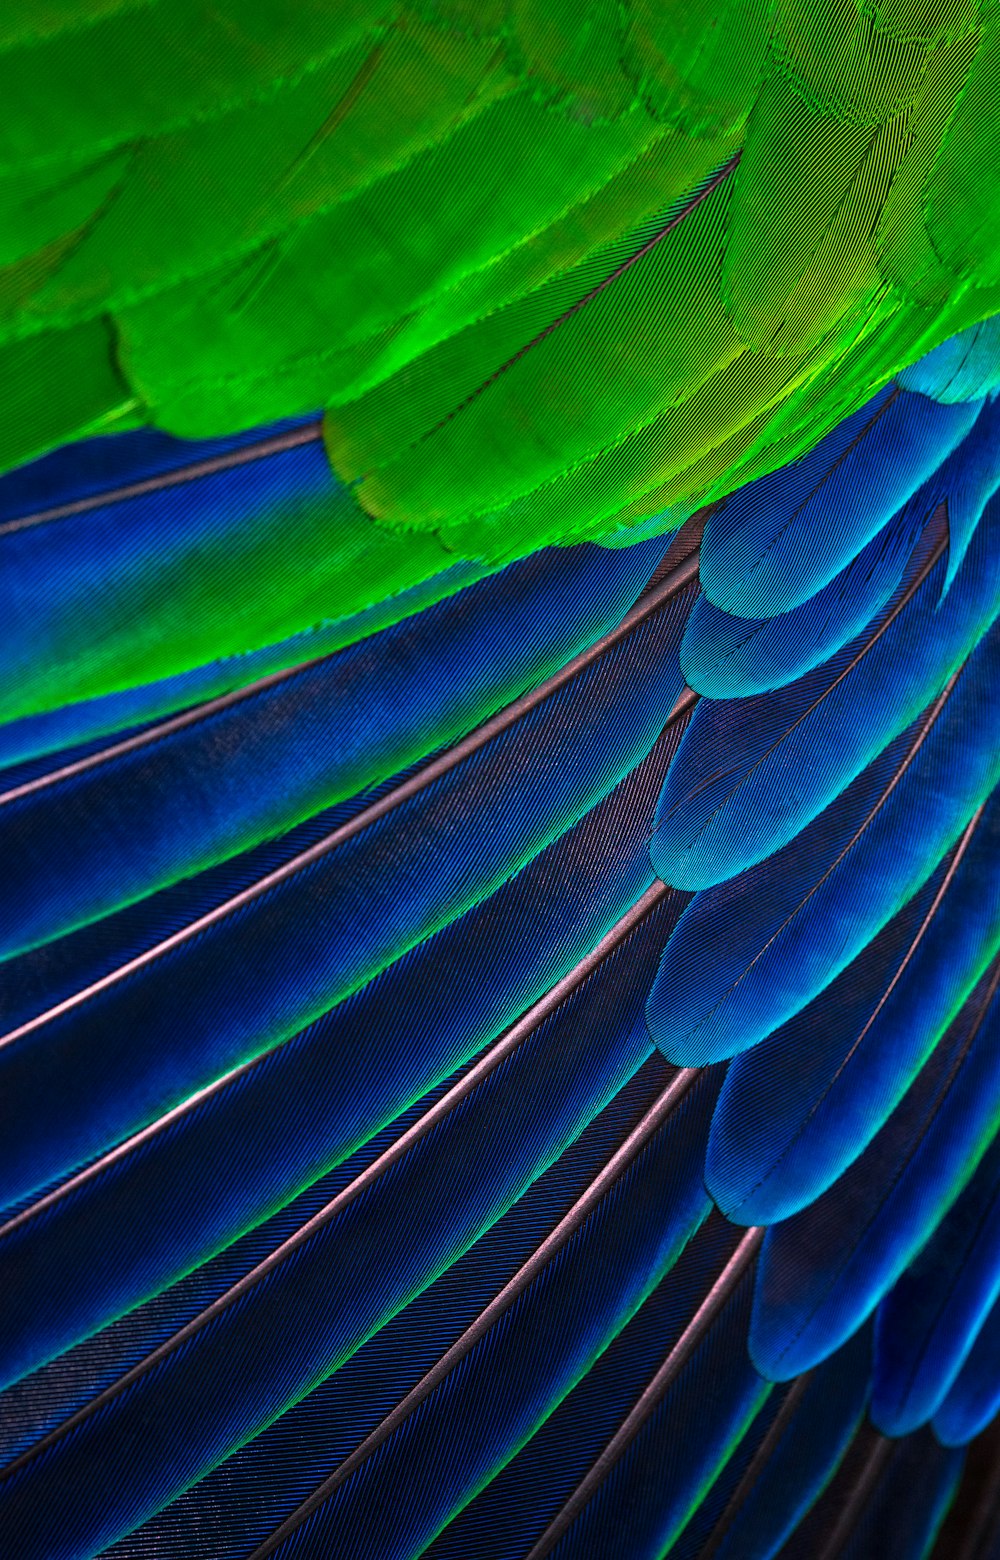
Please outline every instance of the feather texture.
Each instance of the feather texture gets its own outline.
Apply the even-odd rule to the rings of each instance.
[[[946,1396],[1000,1292],[1000,1221],[996,1208],[1000,1170],[1000,1148],[994,1140],[967,1187],[929,1241],[878,1308],[872,1418],[888,1434],[903,1435],[931,1418]]]
[[[682,683],[676,657],[688,601],[667,587],[612,644],[491,732],[487,729],[411,781],[222,905],[5,1037],[0,1047],[0,1076],[24,1130],[3,1146],[2,1196],[12,1202],[82,1164],[219,1077],[295,1033],[424,938],[485,896],[602,798],[650,750],[676,701]],[[181,966],[189,1009],[182,1019],[175,1000]],[[493,825],[484,843],[480,810],[489,796]],[[63,1081],[58,1093],[41,1084],[51,1067]],[[567,743],[576,751],[572,767],[555,762]],[[141,1053],[130,1042],[137,1024],[145,1037]],[[256,947],[250,971],[245,962],[250,945]]]
[[[0,1241],[0,1547],[25,1560],[983,1560],[997,1530],[985,1427],[1000,1408],[998,1177],[1000,521],[1000,206],[992,163],[1000,36],[993,0],[350,0],[337,8],[211,0],[10,0],[0,26],[0,597]]]
[[[795,609],[830,583],[889,521],[951,453],[973,426],[982,403],[974,401],[951,406],[889,386],[870,403],[842,423],[803,460],[747,486],[715,511],[706,524],[702,548],[701,577],[708,599],[718,607],[743,617],[764,618]]]
[[[714,605],[704,594],[696,604],[682,644],[681,660],[688,682],[701,693],[717,698],[745,697],[786,685],[829,658],[870,624],[898,586],[919,534],[941,503],[947,507],[948,543],[946,586],[956,577],[981,514],[1000,481],[1000,411],[994,401],[986,403],[962,441],[895,514],[827,584],[793,608],[755,619],[735,616]],[[796,466],[778,472],[769,480],[778,493],[780,481],[798,481]],[[882,504],[881,466],[868,476],[876,490],[872,502]],[[803,551],[812,552],[810,539],[802,537]],[[828,453],[835,467],[838,451],[832,447]]]
[[[1000,777],[988,695],[1000,650],[1000,636],[993,630],[923,715],[785,849],[728,883],[695,896],[669,941],[647,1008],[652,1035],[668,1057],[683,1065],[699,1065],[747,1050],[796,1013],[826,987],[931,874]],[[713,940],[709,927],[727,927],[725,942]],[[956,750],[964,755],[961,765],[949,762]]]
[[[570,970],[651,885],[646,841],[657,784],[677,738],[669,730],[644,763],[578,824],[490,897],[433,936],[344,1003],[252,1064],[237,1069],[26,1205],[0,1226],[0,1268],[11,1300],[0,1347],[4,1377],[29,1369],[185,1272],[350,1153],[357,1144],[473,1055]],[[70,1293],[59,1290],[47,1301],[43,1275],[54,1265],[80,1274]],[[84,1254],[113,1245],[113,1263],[87,1264]],[[158,1231],[155,1243],[146,1238],[150,1220]],[[220,1188],[217,1165],[230,1167]]]
[[[1000,797],[996,792],[973,816],[957,844],[920,891],[820,995],[765,1040],[732,1060],[721,1094],[706,1155],[706,1182],[723,1211],[742,1222],[769,1224],[791,1216],[822,1194],[854,1161],[891,1114],[950,1021],[1000,947],[1000,888],[996,871],[1000,841]]]
[[[530,1113],[533,1095],[517,1075],[530,1056],[550,1080],[545,1098],[551,1100],[553,1054],[563,1066],[573,1066],[557,1034],[550,1034],[557,1052],[533,1044],[505,1048],[516,1065],[484,1065],[474,1075],[494,1109],[495,1153],[507,1187],[486,1171],[484,1124],[469,1107],[450,1111],[455,1129],[477,1144],[476,1155],[463,1154],[446,1131],[412,1131],[382,1167],[376,1162],[357,1189],[349,1188],[237,1287],[125,1379],[129,1390],[109,1391],[8,1469],[0,1490],[7,1530],[17,1532],[24,1555],[83,1555],[91,1552],[153,1512],[308,1391],[400,1307],[407,1295],[421,1288],[464,1248],[454,1216],[458,1215],[467,1245],[517,1192],[510,1151],[517,1130],[510,1110],[518,1098]],[[706,1210],[695,1151],[705,1110],[684,1109],[691,1149],[683,1154],[675,1131],[662,1126],[667,1099],[650,1113],[622,1167],[624,1173],[639,1160],[675,1188],[673,1218],[655,1223],[640,1217],[640,1265],[636,1275],[636,1298],[676,1253]],[[145,1444],[142,1504],[133,1485],[123,1510],[95,1475],[103,1464],[108,1436],[127,1434],[120,1416],[149,1425],[142,1401],[154,1384],[162,1406],[165,1371],[174,1381],[175,1412],[195,1415],[183,1446],[177,1445],[164,1416],[160,1445]],[[441,1225],[436,1220],[403,1265],[395,1258],[380,1281],[361,1283],[361,1273],[393,1244],[389,1231],[418,1190],[404,1191],[404,1183],[415,1174],[429,1191],[446,1165],[462,1163],[470,1174],[469,1200],[451,1195]],[[606,1099],[649,1053],[644,1030],[621,1011],[614,1026],[607,1025],[607,1008],[598,996],[591,1015],[607,1053]],[[283,1315],[286,1330],[294,1313],[305,1330],[301,1350],[257,1353],[256,1368],[242,1349],[234,1353],[234,1338],[247,1338],[247,1307],[263,1307],[255,1333]],[[580,1130],[599,1102],[601,1087],[593,1054],[587,1067],[573,1072],[592,1104],[567,1098],[566,1136]],[[69,1522],[56,1515],[42,1495],[55,1457],[66,1458],[66,1475],[79,1493]],[[529,1131],[523,1144],[537,1172],[545,1167],[546,1147]],[[209,1414],[196,1412],[209,1376],[216,1380]],[[331,1273],[339,1273],[344,1299],[336,1305],[330,1290]],[[616,1287],[608,1297],[613,1307],[627,1305],[626,1291]],[[595,1204],[610,1194],[616,1176],[610,1171],[610,1184],[591,1194]],[[556,1127],[552,1110],[543,1108],[544,1132]],[[379,1237],[376,1224],[380,1201],[388,1221]],[[583,1040],[576,1013],[562,1019]],[[461,1083],[455,1103],[476,1095]],[[446,1121],[449,1101],[445,1095],[437,1115]],[[349,1241],[334,1258],[329,1242]],[[382,1180],[383,1199],[366,1193]],[[612,1239],[625,1239],[625,1229],[614,1224]],[[526,1162],[521,1187],[533,1178]],[[325,1322],[317,1331],[319,1297]]]
[[[937,610],[944,579],[944,534],[926,533],[906,584],[872,626],[830,660],[789,687],[740,702],[738,719],[723,700],[700,703],[664,790],[653,849],[655,863],[677,886],[694,889],[711,886],[753,865],[788,842],[856,777],[941,689],[993,621],[1000,606],[1000,506],[996,504],[977,531],[946,614]]]
[[[16,903],[0,906],[0,920],[10,927],[3,952],[15,952],[52,938],[281,832],[383,780],[460,737],[533,684],[540,683],[617,624],[660,559],[661,543],[607,556],[596,549],[537,556],[349,649],[269,678],[89,754],[0,791],[0,848],[10,865],[10,882],[17,885]],[[63,837],[58,874],[53,870],[47,842]],[[395,694],[388,708],[379,695],[391,684]]]
[[[995,1103],[997,990],[1000,971],[994,963],[891,1117],[864,1152],[829,1191],[802,1212],[770,1228],[762,1250],[751,1330],[751,1352],[762,1373],[785,1380],[825,1358],[865,1320],[941,1221],[968,1182],[995,1135],[998,1123]]]

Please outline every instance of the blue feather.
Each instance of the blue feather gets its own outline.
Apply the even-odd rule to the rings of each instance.
[[[959,842],[922,889],[820,995],[765,1040],[733,1060],[720,1095],[706,1156],[706,1182],[725,1214],[744,1223],[773,1223],[800,1210],[824,1192],[861,1152],[890,1115],[953,1015],[1000,947],[1000,792],[995,791],[982,810],[974,814]]]
[[[528,1020],[497,1061],[479,1067],[461,1099],[440,1101],[434,1125],[416,1133],[383,1170],[373,1166],[356,1194],[349,1190],[233,1292],[133,1372],[128,1391],[110,1391],[5,1472],[0,1489],[5,1532],[15,1534],[24,1560],[88,1555],[151,1515],[311,1390],[478,1238],[584,1127],[650,1054],[640,1014],[644,963],[656,952],[656,911],[540,1024]],[[706,1211],[698,1154],[714,1092],[707,1079],[665,1093],[621,1172],[617,1170],[580,1228],[588,1233],[555,1250],[551,1270],[594,1301],[588,1327],[567,1330],[559,1303],[546,1312],[566,1344],[565,1369],[578,1374],[606,1331],[614,1332],[675,1257]],[[127,1486],[107,1478],[109,1449],[139,1436],[143,1447]],[[562,1395],[558,1385],[531,1372],[518,1413],[536,1413]],[[434,1522],[435,1503],[455,1498],[443,1478],[436,1489],[417,1483],[424,1505],[408,1504],[415,1521]],[[361,1494],[385,1458],[361,1460],[358,1479],[340,1487]],[[72,1497],[55,1507],[45,1494],[54,1476]],[[597,1300],[592,1279],[600,1270],[608,1273],[607,1299]],[[625,1185],[652,1177],[643,1192],[616,1193],[620,1177]],[[488,1454],[488,1437],[470,1442],[470,1459]],[[455,1463],[451,1477],[476,1480],[475,1469]],[[453,1378],[460,1393],[469,1372],[461,1368]],[[661,1212],[656,1221],[647,1217],[651,1199]],[[592,1242],[606,1253],[595,1262]],[[636,961],[637,944],[650,950]]]
[[[0,1338],[0,1381],[21,1374],[178,1277],[339,1161],[405,1106],[479,1051],[574,965],[650,886],[648,837],[656,791],[680,733],[668,729],[648,758],[584,819],[491,896],[426,941],[337,1008],[242,1072],[170,1115],[137,1138],[25,1207],[0,1229],[0,1285],[8,1299]],[[78,1273],[71,1290],[51,1289],[44,1278],[54,1270]],[[94,1262],[92,1254],[114,1248],[114,1262]]]
[[[172,676],[19,718],[0,725],[0,770],[18,767],[17,779],[31,778],[52,768],[50,756],[57,752],[65,762],[100,749],[109,735],[128,736],[153,722],[204,701],[215,699],[253,682],[337,651],[421,611],[484,577],[488,567],[465,560],[421,583],[351,617],[312,627],[274,644],[195,667]],[[14,776],[3,776],[9,785]]]
[[[13,1128],[0,1147],[0,1198],[13,1203],[96,1156],[234,1067],[240,1066],[309,1024],[417,943],[485,897],[599,801],[649,752],[670,715],[682,686],[676,654],[689,601],[684,593],[648,605],[640,619],[591,661],[491,734],[491,728],[404,789],[393,804],[389,797],[237,898],[90,988],[0,1041],[0,1086],[10,1107]]]
[[[0,957],[44,942],[280,832],[393,774],[468,732],[472,726],[553,672],[617,623],[663,555],[659,543],[609,555],[592,546],[540,553],[358,644],[160,723],[71,764],[57,757],[48,773],[0,791],[0,853],[7,864],[8,893],[0,896]]]
[[[586,1194],[588,1188],[660,1096],[671,1078],[667,1065],[654,1051],[626,1084],[561,1155],[454,1264],[365,1343],[340,1369],[189,1491],[106,1552],[116,1560],[156,1554],[160,1560],[244,1560],[252,1547],[263,1542],[416,1386]]]
[[[197,667],[209,633],[216,658],[244,655],[329,620],[325,602],[339,601],[339,616],[351,616],[451,568],[457,560],[432,536],[399,536],[371,521],[333,476],[323,445],[319,421],[289,423],[202,446],[140,434],[125,446],[109,439],[76,481],[73,466],[79,447],[39,463],[46,471],[11,473],[0,481],[0,620],[6,626],[0,650],[0,718],[6,721],[119,691],[148,680],[151,647],[164,677]],[[241,599],[238,586],[246,561],[259,567],[270,557],[284,565],[297,554],[302,562],[290,597],[260,591]],[[326,552],[315,543],[321,532],[336,533],[337,546]],[[191,580],[197,576],[205,587],[192,593]]]
[[[706,1203],[695,1218],[690,1204],[692,1135],[684,1122],[666,1122],[604,1197],[584,1228],[566,1228],[563,1247],[549,1255],[540,1274],[524,1268],[491,1306],[489,1330],[469,1331],[421,1387],[405,1418],[389,1432],[389,1421],[321,1485],[284,1526],[252,1552],[257,1560],[269,1556],[323,1559],[333,1549],[346,1560],[364,1560],[374,1552],[387,1560],[415,1560],[442,1527],[531,1436],[664,1278],[707,1210]],[[659,1229],[648,1213],[655,1198],[666,1215]],[[705,1103],[701,1096],[690,1108],[697,1115]],[[566,1314],[575,1316],[574,1328],[566,1327]]]
[[[701,577],[706,596],[719,608],[743,618],[763,618],[795,609],[834,579],[935,471],[971,428],[982,404],[976,401],[950,407],[892,385],[839,425],[803,459],[743,487],[708,517],[701,552]]]
[[[963,1455],[936,1444],[928,1435],[891,1445],[884,1473],[855,1523],[848,1543],[836,1552],[836,1560],[897,1560],[928,1560],[958,1487],[963,1467]],[[834,1552],[819,1556],[817,1560],[834,1560]]]
[[[525,1560],[588,1560],[591,1556],[622,1553],[634,1560],[652,1560],[668,1551],[687,1525],[704,1491],[714,1482],[768,1396],[769,1388],[753,1371],[746,1356],[746,1330],[757,1236],[747,1233],[680,1338],[673,1344],[627,1415],[548,1528],[527,1553]],[[705,1402],[712,1402],[711,1414],[704,1413]]]
[[[621,1424],[734,1251],[740,1233],[715,1214],[706,1221],[678,1261],[596,1363],[510,1463],[442,1533],[426,1552],[426,1560],[506,1560],[511,1554],[527,1555]],[[690,1428],[697,1435],[699,1423]]]
[[[984,406],[972,429],[963,442],[944,463],[927,487],[934,496],[948,505],[949,550],[946,589],[950,589],[959,572],[972,538],[989,501],[1000,486],[1000,402],[991,399]]]
[[[731,615],[714,605],[703,593],[696,602],[681,646],[681,667],[690,686],[703,695],[716,699],[744,698],[787,685],[836,653],[843,645],[863,631],[898,587],[926,518],[924,506],[906,505],[828,585],[793,610],[766,618],[748,619]]]
[[[783,1550],[781,1560],[876,1560],[926,1560],[957,1488],[963,1457],[946,1451],[925,1431],[897,1445],[876,1434],[869,1425],[862,1425],[835,1478]]]
[[[900,584],[907,561],[924,525],[942,503],[946,505],[949,543],[945,590],[957,575],[983,510],[1000,483],[1000,404],[988,401],[963,441],[885,526],[867,544],[825,587],[790,611],[759,619],[738,618],[720,610],[703,594],[695,606],[682,643],[681,666],[691,687],[713,698],[743,698],[788,684],[831,656],[866,627]]]
[[[1000,612],[1000,500],[995,500],[977,532],[945,609],[938,606],[944,573],[944,533],[934,545],[932,530],[923,539],[909,584],[871,630],[790,687],[740,701],[701,700],[664,787],[653,846],[654,866],[678,888],[706,888],[751,866],[782,847],[841,792],[935,696]]]
[[[876,1320],[872,1420],[889,1435],[905,1435],[930,1419],[942,1403],[962,1367],[989,1312],[1000,1295],[1000,1137],[989,1147],[970,1183],[925,1246],[880,1305]]]
[[[897,375],[897,382],[905,388],[947,403],[972,400],[995,393],[1000,386],[1000,320],[993,316],[948,339]]]
[[[681,916],[668,944],[647,1008],[651,1034],[668,1058],[688,1066],[723,1059],[751,1047],[796,1014],[837,976],[927,879],[1000,778],[1000,753],[996,741],[990,694],[1000,673],[1000,630],[991,631],[931,707],[789,845],[732,882],[698,893]]]
[[[996,1043],[1000,1004],[997,994],[1000,965],[994,963],[897,1108],[863,1153],[833,1187],[808,1208],[768,1230],[759,1264],[750,1345],[755,1364],[769,1377],[786,1380],[824,1359],[861,1325],[921,1248],[970,1179],[1000,1124],[994,1103],[1000,1081],[1000,1050]]]
[[[287,435],[320,438],[318,417],[300,416],[212,439],[193,441],[180,439],[150,427],[115,434],[88,438],[59,448],[0,476],[0,526],[36,513],[71,508],[105,494],[110,489],[150,483],[172,476],[184,478],[186,488],[191,467],[227,459],[243,451],[253,459],[258,446]]]
[[[983,1431],[1000,1412],[1000,1305],[994,1305],[982,1325],[956,1379],[933,1419],[934,1433],[944,1445],[955,1447],[963,1446]]]
[[[756,1422],[747,1440],[754,1448],[753,1460],[747,1460],[741,1480],[732,1481],[725,1505],[718,1510],[704,1546],[690,1554],[701,1560],[772,1560],[835,1475],[863,1416],[869,1392],[871,1341],[863,1330],[828,1361],[787,1389],[778,1415],[758,1432]],[[675,1560],[684,1560],[688,1546],[681,1545]]]

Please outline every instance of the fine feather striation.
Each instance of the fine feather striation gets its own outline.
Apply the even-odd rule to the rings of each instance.
[[[270,646],[318,625],[335,623],[443,573],[460,561],[431,538],[404,542],[363,514],[331,471],[314,421],[258,430],[255,436],[191,447],[167,440],[134,450],[123,440],[97,440],[111,449],[75,482],[63,459],[55,472],[30,480],[21,472],[0,479],[0,607],[6,627],[2,651],[4,682],[0,718],[9,721],[106,695]]]
[[[617,1169],[616,1179],[581,1228],[581,1203],[466,1334],[421,1383],[417,1393],[325,1481],[291,1518],[253,1551],[254,1556],[323,1556],[333,1540],[344,1555],[360,1559],[374,1551],[396,1560],[415,1560],[443,1522],[483,1486],[485,1476],[502,1466],[559,1403],[671,1267],[704,1214],[678,1222],[687,1189],[692,1142],[681,1120],[668,1120],[678,1108],[670,1101],[694,1081],[681,1075],[620,1154],[638,1154],[631,1164]],[[689,1110],[697,1116],[711,1081],[701,1079]],[[660,1228],[650,1214],[656,1206],[666,1215]],[[576,1327],[566,1328],[566,1313],[576,1316]],[[666,1173],[665,1146],[674,1162]]]
[[[1000,663],[1000,632],[992,630],[922,715],[787,846],[730,882],[698,893],[683,913],[667,947],[647,1008],[651,1032],[666,1056],[682,1065],[700,1065],[748,1051],[820,994],[927,880],[1000,779],[991,696]]]
[[[829,658],[868,626],[898,587],[919,534],[941,503],[946,506],[948,533],[947,587],[956,576],[986,504],[1000,483],[1000,404],[987,402],[963,440],[907,502],[822,589],[795,608],[768,617],[747,619],[720,610],[703,593],[694,609],[682,646],[681,659],[687,682],[699,692],[714,698],[743,698],[788,684]]]
[[[653,1051],[633,1076],[548,1169],[459,1258],[373,1336],[329,1378],[169,1506],[110,1549],[116,1560],[128,1560],[153,1551],[167,1560],[241,1560],[272,1533],[399,1406],[546,1241],[564,1218],[580,1206],[594,1181],[660,1097],[671,1078],[667,1064]],[[678,1270],[683,1294],[705,1267],[704,1256],[692,1273],[689,1265]],[[478,1373],[481,1367],[474,1350],[465,1367]]]
[[[702,695],[715,699],[742,699],[788,685],[834,655],[842,646],[861,634],[899,586],[926,517],[907,504],[832,581],[798,607],[767,618],[751,619],[735,616],[715,606],[703,592],[694,606],[682,645],[681,662],[688,684]]]
[[[509,1048],[497,1066],[482,1065],[451,1107],[445,1095],[436,1111],[436,1127],[413,1131],[382,1169],[377,1161],[356,1191],[350,1188],[233,1290],[122,1381],[10,1467],[0,1487],[6,1531],[17,1533],[23,1554],[85,1556],[152,1514],[322,1381],[477,1238],[584,1127],[649,1055],[632,961],[618,952],[560,1010]],[[570,1251],[592,1291],[595,1262],[586,1247],[604,1234],[614,1250],[595,1264],[608,1273],[612,1332],[675,1257],[708,1208],[700,1180],[700,1148],[713,1092],[685,1077],[663,1093],[632,1136],[633,1147],[613,1159],[591,1191],[585,1214],[555,1244],[555,1272],[564,1271]],[[114,1452],[138,1434],[145,1444],[140,1469],[116,1499],[99,1475]],[[75,1492],[72,1513],[55,1514],[45,1496],[56,1462]],[[362,1470],[359,1495],[384,1459],[360,1455],[337,1483],[351,1501],[352,1470]],[[614,1194],[620,1176],[644,1175],[653,1175],[651,1190],[632,1199]],[[572,1353],[588,1349],[587,1334],[564,1328],[560,1305],[551,1319]],[[414,1227],[412,1208],[435,1202],[438,1215]],[[589,1059],[581,1068],[571,1063],[570,1035]],[[427,1507],[448,1496],[443,1482],[427,1489]],[[171,1431],[179,1414],[189,1428],[181,1445]],[[611,980],[633,990],[631,1013]],[[670,1216],[648,1218],[649,1196]],[[150,1393],[155,1394],[157,1431],[150,1435]],[[278,1350],[253,1343],[269,1336],[282,1339]],[[532,1372],[528,1398],[546,1389]],[[485,1439],[470,1444],[469,1457],[484,1455]],[[566,1095],[556,1079],[569,1069]],[[648,923],[632,935],[653,936]],[[434,1196],[447,1183],[448,1199]],[[459,1389],[469,1372],[457,1371]]]
[[[709,600],[720,609],[745,618],[765,618],[793,610],[830,583],[930,478],[971,429],[982,406],[979,401],[949,406],[891,385],[825,437],[802,459],[742,488],[711,514],[705,528],[701,561],[702,585]]]
[[[891,1116],[862,1154],[831,1188],[804,1211],[770,1228],[761,1254],[750,1339],[752,1357],[766,1376],[786,1380],[825,1358],[861,1325],[927,1241],[969,1181],[994,1138],[1000,1119],[996,1108],[998,989],[999,965],[994,962]]]
[[[863,1416],[869,1392],[871,1347],[869,1335],[863,1330],[826,1363],[789,1385],[775,1387],[671,1555],[681,1560],[772,1560],[834,1477]]]
[[[885,1434],[905,1435],[933,1417],[952,1387],[1000,1293],[1000,1140],[994,1140],[966,1188],[925,1246],[879,1306],[876,1319],[872,1419]]]
[[[53,767],[52,754],[69,763],[104,748],[109,735],[122,738],[138,734],[150,723],[225,695],[280,672],[332,653],[416,614],[486,576],[486,567],[462,560],[414,586],[345,619],[307,629],[259,650],[208,662],[191,670],[6,722],[0,729],[0,767],[5,785],[32,779]]]
[[[973,400],[995,395],[1000,386],[1000,321],[993,317],[943,342],[939,347],[899,373],[896,378],[904,388],[950,403]]]
[[[1000,500],[993,500],[975,534],[957,580],[940,610],[946,539],[941,517],[924,535],[901,588],[873,624],[834,657],[790,686],[740,701],[701,701],[664,788],[652,850],[656,869],[678,887],[708,888],[754,865],[783,846],[823,810],[933,699],[991,625],[1000,607]]]
[[[641,1560],[649,1560],[667,1550],[689,1521],[704,1491],[714,1482],[770,1391],[752,1368],[746,1354],[746,1327],[760,1232],[747,1232],[705,1295],[685,1330],[664,1356],[612,1436],[527,1555],[526,1560],[611,1553],[616,1547]],[[709,1394],[713,1410],[710,1417],[699,1413]],[[692,1435],[688,1426],[697,1421],[700,1433]]]
[[[706,1182],[725,1214],[745,1224],[774,1223],[801,1210],[830,1187],[880,1130],[1000,946],[1000,794],[995,791],[969,822],[959,840],[924,886],[822,993],[766,1039],[733,1059],[721,1092],[706,1155]]]
[[[356,1149],[402,1109],[475,1054],[573,968],[650,887],[648,836],[657,788],[681,733],[669,727],[645,761],[585,817],[489,897],[409,952],[370,983],[295,1036],[153,1122],[142,1132],[23,1206],[0,1227],[0,1277],[10,1301],[0,1343],[0,1376],[10,1381],[158,1291],[270,1213]],[[71,1286],[52,1286],[46,1278],[54,1270],[78,1275]],[[671,896],[670,925],[681,907],[679,896]],[[98,1249],[110,1253],[103,1263],[88,1259]]]
[[[782,1552],[782,1560],[866,1560],[874,1554],[886,1560],[928,1560],[957,1490],[963,1467],[963,1455],[943,1448],[927,1431],[897,1443],[887,1441],[865,1424],[858,1433],[835,1479]]]
[[[996,309],[988,140],[982,133],[996,73],[996,35],[972,3],[931,29],[868,13],[860,4],[733,3],[666,19],[649,3],[592,10],[582,30],[549,0],[469,11],[449,1],[379,9],[359,0],[332,20],[311,5],[299,33],[270,0],[248,21],[196,0],[179,0],[185,26],[171,30],[160,7],[100,5],[85,25],[25,24],[20,5],[0,60],[10,112],[0,142],[3,367],[16,395],[2,429],[4,464],[93,430],[148,420],[194,437],[323,406],[335,465],[360,481],[365,509],[413,532],[441,526],[464,557],[533,547],[640,507],[646,513],[731,491],[734,481],[802,450],[915,356]],[[726,196],[649,265],[605,269],[597,308],[589,268],[658,214],[646,158],[665,151],[659,217],[728,167]],[[386,421],[367,396],[388,384],[414,407],[409,442],[386,439]],[[563,309],[539,306],[533,329],[499,316],[568,278]],[[428,565],[414,536],[401,539],[415,574]],[[52,92],[64,106],[57,128],[45,108]],[[495,431],[517,426],[516,450]]]
[[[674,1268],[665,1277],[602,1356],[521,1451],[445,1529],[427,1551],[427,1560],[463,1560],[472,1554],[491,1560],[528,1554],[628,1414],[667,1353],[672,1348],[737,1246],[740,1233],[713,1214],[697,1233]]]
[[[661,559],[662,542],[612,554],[589,547],[540,553],[360,643],[160,723],[68,763],[57,754],[47,771],[0,789],[0,848],[18,893],[0,905],[0,924],[7,928],[0,951],[8,955],[45,942],[290,828],[318,811],[361,792],[457,739],[534,684],[545,679],[617,624]]]
[[[3,1198],[12,1203],[94,1157],[211,1082],[304,1027],[419,942],[485,897],[596,804],[652,749],[683,688],[676,656],[691,593],[667,589],[619,637],[490,734],[488,729],[277,870],[135,959],[5,1036],[0,1046],[0,1076],[22,1130],[4,1143]],[[58,1091],[45,1080],[59,1076]]]

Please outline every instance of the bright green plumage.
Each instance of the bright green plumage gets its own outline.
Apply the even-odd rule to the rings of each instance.
[[[266,527],[248,573],[232,575],[232,539],[183,559],[184,591],[154,580],[142,610],[112,584],[107,617],[133,626],[108,642],[108,673],[84,679],[75,697],[198,664],[208,653],[232,654],[365,609],[465,558],[492,566],[547,543],[589,538],[615,543],[675,525],[694,509],[800,454],[908,362],[1000,306],[988,100],[1000,53],[994,8],[972,0],[865,7],[850,0],[732,0],[712,6],[612,0],[426,0],[297,5],[169,0],[81,7],[67,3],[8,12],[0,38],[0,370],[6,395],[0,469],[81,436],[146,424],[197,439],[321,409],[332,468],[354,493]],[[80,647],[62,646],[57,660],[77,665],[94,632],[82,623]],[[156,600],[186,604],[167,623]]]
[[[856,6],[849,0],[735,0],[712,7],[594,1],[585,8],[532,1],[283,6],[162,2],[8,15],[0,55],[0,223],[3,372],[19,392],[2,437],[5,465],[101,425],[146,421],[192,438],[326,405],[333,462],[361,478],[360,503],[390,525],[451,530],[466,553],[613,528],[618,512],[655,509],[664,491],[691,501],[731,485],[753,447],[805,423],[810,440],[827,423],[832,365],[843,403],[846,367],[855,401],[944,335],[993,311],[999,299],[987,102],[997,89],[997,22],[978,4]],[[526,351],[524,347],[641,243],[651,227],[739,148],[743,161],[676,238]],[[529,514],[505,510],[548,484]]]

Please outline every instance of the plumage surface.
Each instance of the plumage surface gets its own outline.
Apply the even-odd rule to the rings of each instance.
[[[0,861],[0,1549],[24,1560],[990,1560],[1000,1535],[1000,1263],[997,1039],[1000,980],[1000,249],[995,156],[1000,38],[993,0],[583,0],[252,0],[14,0],[0,20]]]

